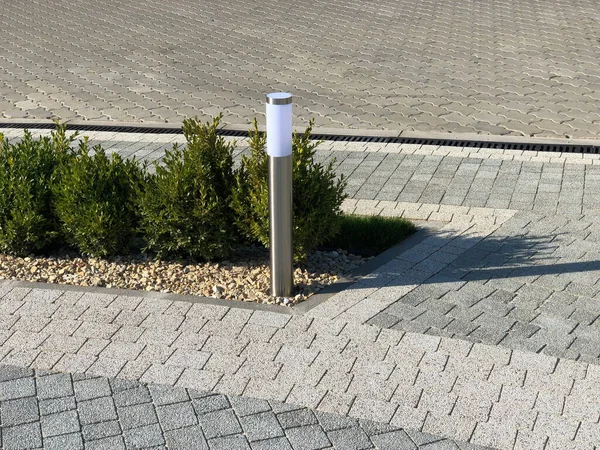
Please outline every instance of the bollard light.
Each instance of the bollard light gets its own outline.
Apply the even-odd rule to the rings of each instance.
[[[270,259],[271,295],[277,297],[293,297],[293,247],[292,216],[292,94],[279,92],[266,95],[266,114],[267,148],[269,171],[269,210],[270,232]]]

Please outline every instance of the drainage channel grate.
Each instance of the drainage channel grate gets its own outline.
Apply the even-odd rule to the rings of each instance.
[[[310,139],[317,140],[348,142],[408,144],[496,149],[504,150],[538,151],[551,152],[600,154],[600,145],[581,145],[559,144],[515,143],[506,142],[480,141],[453,139],[453,140],[400,137],[380,137],[337,134],[313,134]],[[126,126],[108,125],[67,124],[67,130],[72,131],[96,131],[153,134],[183,134],[180,128]],[[54,129],[55,125],[48,123],[0,123],[0,128]],[[221,129],[217,132],[222,136],[243,138],[249,136],[247,131]]]

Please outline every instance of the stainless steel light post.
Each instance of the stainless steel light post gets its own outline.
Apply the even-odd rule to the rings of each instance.
[[[270,259],[271,295],[277,297],[291,297],[293,293],[293,255],[292,212],[292,95],[288,93],[271,93],[266,96],[267,149],[269,170],[269,209],[270,231]]]

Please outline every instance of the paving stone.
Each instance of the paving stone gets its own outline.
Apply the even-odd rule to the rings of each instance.
[[[119,359],[134,360],[139,356],[144,347],[143,344],[139,344],[127,342],[119,342],[113,341],[102,351],[101,355],[104,357]],[[118,333],[123,330],[122,328]]]
[[[116,407],[136,405],[143,403],[148,403],[152,401],[149,391],[147,387],[142,385],[140,385],[126,390],[115,392],[113,397]],[[114,385],[113,388],[114,391]]]
[[[0,383],[0,401],[4,401],[8,400],[21,398],[35,395],[35,386],[33,378],[17,378],[1,382]]]
[[[84,445],[82,437],[79,433],[72,433],[70,434],[65,434],[58,436],[50,437],[44,440],[44,449],[50,450],[54,450],[73,449],[73,450],[80,449],[84,449]]]
[[[317,419],[312,411],[305,409],[300,409],[291,411],[279,413],[276,417],[283,428],[291,428],[301,426],[309,425],[317,423]]]
[[[388,423],[393,416],[397,406],[388,402],[383,401],[372,398],[362,397],[357,397],[352,406],[349,413],[351,416],[366,419],[370,419],[381,422]]]
[[[293,448],[312,450],[321,449],[332,445],[327,437],[322,428],[316,425],[309,425],[301,427],[286,429],[285,432],[288,439]]]
[[[274,438],[256,442],[251,443],[252,450],[293,450],[288,440],[284,437],[277,437],[279,438]]]
[[[221,450],[238,449],[242,450],[251,449],[250,445],[244,436],[240,434],[228,436],[220,437],[216,437],[208,441],[210,449]]]
[[[0,372],[0,382],[3,382],[11,380],[16,380],[29,377],[33,375],[33,371],[29,369],[21,367],[6,365],[2,365]],[[5,386],[10,386],[9,384]]]
[[[185,450],[208,450],[208,444],[203,434],[201,426],[192,426],[164,432],[167,447],[170,448]]]
[[[39,405],[39,410],[41,415],[47,415],[76,409],[76,402],[74,396],[65,397],[56,399],[44,400],[40,400]]]
[[[231,406],[226,396],[220,395],[208,395],[201,398],[192,399],[192,404],[197,415],[200,415],[215,411],[217,411],[230,408],[232,405],[238,417],[250,413],[259,412],[261,411],[254,411],[261,408],[256,408],[256,404],[261,405],[261,400],[247,400],[242,397],[231,398],[233,399]],[[246,404],[250,408],[250,412],[245,408]],[[267,403],[267,410],[269,409]],[[266,404],[267,402],[262,401]]]
[[[111,395],[111,389],[108,380],[104,378],[92,378],[74,382],[73,387],[75,391],[75,396],[78,401],[89,400]]]
[[[4,449],[9,450],[17,450],[37,448],[42,447],[42,438],[39,423],[31,423],[16,426],[3,428],[2,433],[2,444]]]
[[[192,350],[177,349],[171,356],[167,361],[166,364],[171,365],[185,367],[190,367],[196,369],[202,369],[205,365],[211,355],[210,353]]]
[[[72,433],[80,431],[79,419],[76,411],[66,411],[64,412],[42,416],[41,421],[41,427],[43,438],[56,436],[68,433]]]
[[[478,445],[487,446],[495,448],[509,448],[513,446],[517,436],[517,430],[502,426],[501,424],[493,422],[487,423],[478,423],[471,439],[471,442]]]
[[[117,416],[113,400],[111,397],[102,397],[97,399],[82,401],[78,402],[78,407],[79,417],[82,424],[88,424],[112,420],[116,420]]]
[[[359,427],[344,430],[330,431],[327,435],[334,448],[361,449],[368,449],[372,448],[371,442],[367,435]]]
[[[248,440],[251,442],[285,436],[284,433],[274,413],[270,412],[265,412],[239,418],[241,425]]]
[[[302,408],[299,406],[294,404],[275,401],[270,400],[269,403],[270,407],[275,414],[279,414],[281,413],[294,411]]]
[[[166,444],[160,427],[158,424],[154,424],[132,429],[127,429],[122,432],[126,447],[131,448],[145,448],[158,446]]]
[[[114,436],[107,438],[86,442],[85,445],[85,449],[101,450],[124,449],[126,448],[122,436]]]
[[[395,450],[417,450],[418,448],[410,437],[402,430],[401,430],[380,434],[371,437],[371,441],[377,448]]]
[[[156,408],[156,412],[158,416],[161,427],[164,431],[168,431],[189,426],[196,425],[198,422],[196,418],[196,414],[190,402],[180,403],[161,406]]]
[[[314,388],[307,386],[294,386],[291,391],[286,400],[287,401],[293,404],[301,405],[310,408],[316,408],[321,403],[323,399],[326,394],[327,390],[321,387]]]
[[[141,385],[140,384],[130,380],[118,379],[109,379],[109,384],[113,393],[116,393],[137,388]]]
[[[119,420],[123,429],[128,429],[140,427],[157,423],[158,421],[154,406],[150,403],[144,403],[135,405],[122,407],[118,408],[118,414]]]
[[[171,388],[164,386],[159,386],[150,385],[148,388],[152,397],[153,401],[156,406],[160,406],[175,403],[184,402],[190,400],[190,398],[186,390],[181,388]]]
[[[2,402],[0,409],[0,421],[3,427],[18,425],[26,423],[38,421],[39,419],[38,405],[35,397],[26,397]]]
[[[174,385],[181,375],[184,370],[182,367],[170,366],[159,364],[152,364],[140,379],[143,383],[150,383],[168,385]]]
[[[237,433],[242,433],[242,430],[236,417],[232,410],[224,410],[208,413],[198,418],[199,422],[202,427],[207,439],[224,436]]]
[[[82,426],[83,437],[86,442],[95,440],[102,439],[114,436],[119,436],[121,433],[121,429],[118,421],[109,421],[92,424]]]
[[[396,428],[386,423],[377,422],[370,420],[359,420],[360,427],[368,436],[372,436],[393,431],[396,429]]]

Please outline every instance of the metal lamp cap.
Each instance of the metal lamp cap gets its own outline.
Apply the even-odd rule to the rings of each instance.
[[[266,94],[266,100],[267,104],[278,105],[284,105],[292,103],[292,94],[284,92],[276,92],[272,93]]]

